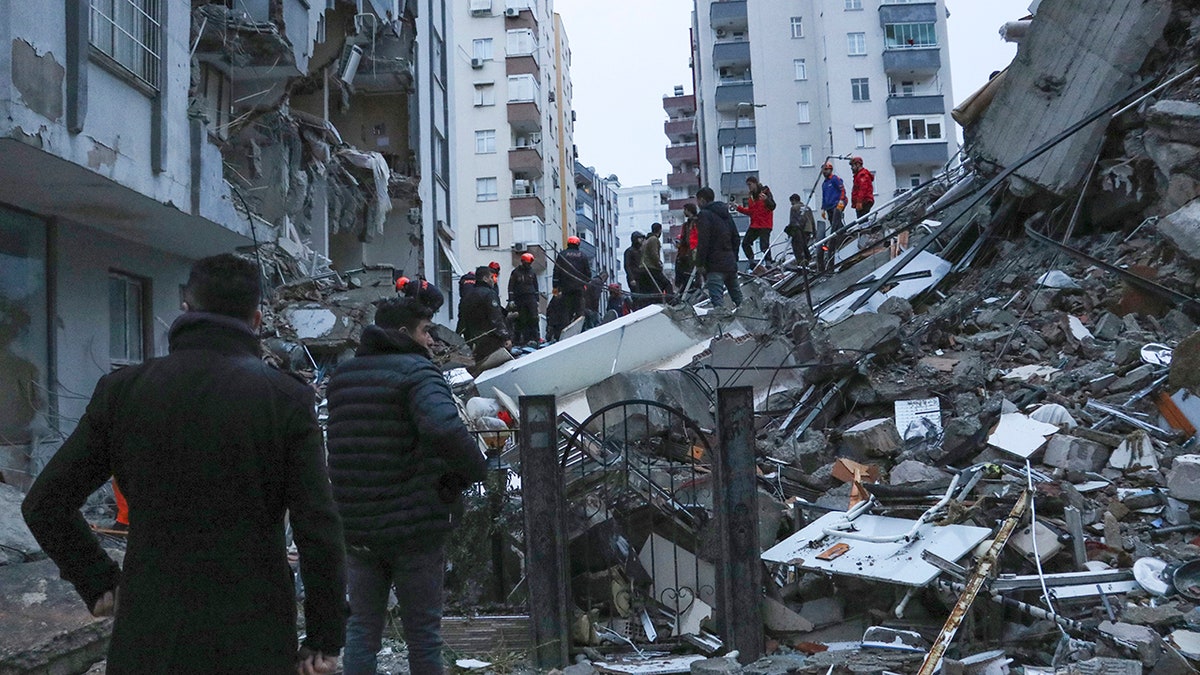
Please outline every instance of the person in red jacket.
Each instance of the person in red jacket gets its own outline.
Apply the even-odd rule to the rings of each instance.
[[[773,225],[773,211],[776,205],[769,188],[765,185],[760,184],[758,178],[750,175],[745,181],[750,194],[747,205],[734,207],[739,213],[750,216],[750,223],[748,231],[742,241],[742,249],[748,260],[754,261],[753,243],[757,238],[761,251],[765,253],[765,261],[771,263],[773,259],[770,249],[770,238]]]
[[[853,184],[851,198],[852,205],[855,210],[857,218],[861,218],[871,211],[874,204],[873,177],[872,173],[863,167],[863,160],[860,156],[851,157],[850,164],[853,176]]]

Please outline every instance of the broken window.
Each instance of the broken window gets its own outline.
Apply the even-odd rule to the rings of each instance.
[[[473,48],[472,57],[483,61],[494,60],[493,49],[493,38],[479,38],[472,41]]]
[[[475,154],[490,154],[496,152],[496,129],[487,129],[485,130],[477,130],[475,133]]]
[[[0,446],[30,442],[37,415],[45,409],[46,372],[49,361],[48,348],[46,241],[46,224],[32,216],[0,207],[0,402]]]
[[[110,337],[109,349],[111,363],[115,367],[143,362],[145,356],[146,301],[149,297],[146,291],[148,280],[118,272],[109,272],[109,307]]]
[[[885,28],[885,45],[887,49],[937,47],[936,30],[936,23],[909,23],[887,24]]]
[[[230,78],[219,69],[208,63],[200,63],[200,76],[196,98],[200,108],[209,126],[209,133],[221,140],[227,139],[231,120],[232,103],[231,94],[232,88]]]
[[[97,50],[154,90],[158,90],[161,35],[159,0],[90,0],[89,42]]]
[[[869,78],[851,78],[852,98],[853,101],[870,101]]]
[[[476,179],[476,193],[478,202],[495,201],[498,199],[498,183],[496,177],[484,177]]]
[[[740,146],[722,146],[722,171],[727,172],[757,171],[756,145],[742,145]]]
[[[499,246],[499,227],[497,224],[479,225],[477,231],[477,248],[493,248]]]
[[[943,140],[943,119],[939,116],[925,117],[894,118],[894,141],[899,142],[908,142],[934,140]]]
[[[867,54],[865,35],[863,32],[852,32],[847,34],[848,50],[848,55],[863,55]]]

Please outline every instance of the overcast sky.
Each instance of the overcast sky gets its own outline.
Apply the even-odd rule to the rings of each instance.
[[[556,0],[555,9],[562,16],[572,51],[573,104],[578,118],[574,137],[582,164],[595,167],[601,175],[617,174],[624,186],[647,184],[654,178],[664,178],[671,169],[663,154],[667,141],[663,131],[662,95],[672,93],[674,85],[684,85],[686,93],[692,93],[691,75],[688,65],[692,0]],[[1007,65],[1016,53],[1015,45],[1002,42],[997,32],[1002,23],[1025,16],[1031,0],[945,0],[950,13],[949,36],[953,94],[956,104],[983,84],[990,73]]]

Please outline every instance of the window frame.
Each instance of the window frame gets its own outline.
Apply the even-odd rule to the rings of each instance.
[[[799,162],[801,167],[811,167],[815,165],[813,157],[813,145],[799,145]]]
[[[858,11],[863,10],[863,5],[862,0],[845,0],[845,4],[844,7],[845,11]]]
[[[498,177],[476,177],[476,202],[491,202],[498,201]],[[490,182],[490,191],[486,189]]]
[[[162,5],[163,0],[88,0],[88,35],[89,53],[100,64],[155,94],[160,92],[165,47]],[[117,15],[122,10],[130,15],[123,17]],[[134,36],[139,31],[142,35]],[[107,40],[102,39],[107,33]]]
[[[475,154],[479,155],[486,154],[494,154],[497,152],[496,145],[496,129],[483,129],[475,131]],[[482,141],[484,150],[480,150]]]
[[[859,149],[875,147],[873,143],[873,126],[861,126],[855,128],[855,147]]]
[[[809,101],[797,101],[797,108],[798,124],[807,124],[811,123],[811,107]]]
[[[914,144],[947,141],[945,121],[943,115],[909,115],[894,117],[890,120],[893,144]],[[902,123],[907,123],[909,138],[901,138]],[[936,125],[938,132],[938,136],[929,136],[929,130],[932,125]],[[922,135],[924,136],[918,137],[917,124],[919,121]]]
[[[474,85],[474,107],[484,107],[495,106],[495,82],[476,82]]]
[[[482,224],[477,226],[476,237],[476,247],[479,249],[485,249],[498,248],[500,244],[499,224]],[[495,243],[488,243],[484,242],[485,236],[487,232],[487,239]]]
[[[153,338],[150,319],[153,313],[151,284],[148,278],[111,268],[108,275],[109,311],[109,351],[110,365],[113,370],[126,366],[144,362],[153,352]],[[117,347],[113,338],[117,329],[117,319],[114,315],[114,292],[116,283],[121,283],[123,292],[123,303],[121,321],[121,332],[124,336],[122,353],[118,354]],[[129,340],[133,336],[137,337],[136,353],[131,352]],[[129,322],[130,317],[136,317],[138,323],[132,334]],[[131,308],[130,289],[137,289],[137,295]]]
[[[886,50],[917,49],[930,49],[939,47],[936,22],[903,22],[884,24],[884,45]],[[931,38],[932,42],[917,42],[915,38],[926,38]],[[909,38],[914,40],[912,44],[908,44]],[[899,35],[902,31],[905,35]]]
[[[794,78],[795,81],[808,81],[806,58],[793,58]]]
[[[789,22],[790,30],[792,39],[800,39],[804,38],[803,16],[791,16]]]
[[[540,84],[537,78],[530,74],[516,74],[507,76],[508,88],[508,92],[507,103],[516,103],[537,102],[540,95]],[[524,91],[523,88],[528,88],[528,91]]]
[[[722,173],[750,172],[757,171],[757,151],[756,144],[749,145],[733,145],[721,146]],[[739,166],[739,157],[744,164]]]
[[[494,61],[494,40],[491,36],[484,38],[476,38],[472,40],[472,58],[478,59],[482,61]]]
[[[868,54],[865,32],[857,31],[859,32],[847,32],[847,56],[864,56]]]
[[[870,77],[864,77],[862,78],[850,78],[851,92],[851,98],[852,102],[870,102]]]

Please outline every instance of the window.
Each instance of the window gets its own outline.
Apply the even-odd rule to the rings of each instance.
[[[845,0],[845,10],[859,10],[863,9],[862,0]]]
[[[800,165],[803,167],[809,167],[814,166],[812,145],[800,145]]]
[[[903,81],[897,82],[893,81],[889,81],[889,93],[893,96],[913,96],[915,93],[916,83],[913,81]]]
[[[797,102],[798,122],[804,124],[810,123],[810,107],[809,102],[805,101]]]
[[[223,140],[228,138],[229,126],[231,121],[232,103],[231,93],[232,87],[230,79],[222,72],[211,64],[200,62],[197,102],[209,126],[208,131],[216,137]]]
[[[851,78],[852,98],[853,101],[870,101],[869,82],[869,78]]]
[[[474,16],[490,16],[492,12],[492,0],[470,0],[470,13]]]
[[[494,59],[493,50],[493,38],[481,38],[479,39],[474,39],[472,43],[473,49],[472,53],[473,58],[486,61]]]
[[[496,201],[498,198],[498,182],[496,177],[484,177],[476,179],[476,198],[478,202]]]
[[[113,365],[126,365],[143,361],[145,356],[144,344],[145,328],[143,299],[147,297],[144,291],[145,280],[119,273],[112,272],[109,276],[110,341],[109,345],[110,359]]]
[[[802,17],[791,17],[790,21],[791,35],[792,38],[803,38],[803,22]]]
[[[439,132],[435,130],[433,134],[433,163],[434,175],[446,182],[449,161],[448,144],[445,137]]]
[[[848,47],[848,55],[863,55],[867,54],[865,33],[861,32],[854,32],[852,33],[847,33]]]
[[[89,42],[100,52],[110,58],[139,80],[157,91],[159,79],[161,32],[159,8],[160,0],[90,0]]]
[[[806,60],[802,58],[793,60],[794,70],[794,79],[797,81],[803,81],[808,79],[807,76]]]
[[[445,41],[439,34],[434,33],[431,43],[432,54],[431,59],[435,67],[435,73],[441,82],[446,82],[446,76]]]
[[[532,55],[536,50],[537,46],[532,29],[516,29],[507,31],[507,43],[506,52],[508,56],[515,56]]]
[[[919,173],[914,173],[909,175],[909,182],[911,187],[915,188],[920,186],[922,182],[922,175]]]
[[[493,248],[499,246],[499,226],[495,224],[481,225],[477,227],[477,248]]]
[[[633,209],[634,205],[634,199],[635,198],[631,197],[628,200],[628,207]]]
[[[722,146],[722,172],[734,172],[757,171],[756,145],[744,145],[742,146]]]
[[[874,147],[872,144],[872,137],[873,127],[862,127],[855,129],[855,138],[856,148],[865,148]]]
[[[889,24],[884,27],[885,37],[885,48],[892,49],[937,47],[936,28],[935,23],[902,23],[900,24]]]
[[[475,154],[491,154],[496,152],[496,130],[491,129],[487,130],[479,130],[475,131]]]
[[[538,81],[530,74],[523,74],[521,75],[513,75],[508,77],[508,102],[531,102],[536,101],[539,90]]]
[[[895,142],[917,142],[935,140],[943,140],[943,119],[939,116],[924,117],[895,118],[893,130]]]
[[[495,106],[495,88],[493,83],[475,83],[474,106]]]

